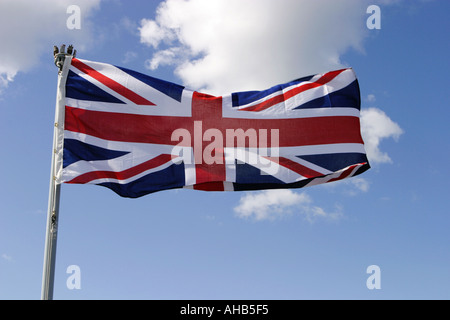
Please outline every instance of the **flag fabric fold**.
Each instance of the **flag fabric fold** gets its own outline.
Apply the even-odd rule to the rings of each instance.
[[[186,188],[208,191],[233,191],[305,187],[334,181],[355,176],[370,168],[360,131],[360,95],[358,81],[353,70],[349,68],[302,78],[261,91],[241,92],[217,97],[189,90],[182,86],[154,78],[138,72],[108,64],[73,58],[71,62],[65,86],[64,131],[61,169],[57,178],[58,183],[95,184],[109,188],[121,196],[135,198],[158,191],[179,188]]]

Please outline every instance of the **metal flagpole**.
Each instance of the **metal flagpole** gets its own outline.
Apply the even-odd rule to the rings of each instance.
[[[55,117],[53,141],[49,195],[45,246],[43,270],[41,300],[53,300],[53,295],[56,255],[57,232],[61,184],[57,181],[62,165],[63,131],[65,99],[65,86],[71,59],[77,54],[70,45],[65,53],[65,44],[59,50],[55,45],[54,50],[55,65],[59,68],[58,75],[58,85],[55,112]]]

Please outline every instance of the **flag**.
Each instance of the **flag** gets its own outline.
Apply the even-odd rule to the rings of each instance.
[[[358,82],[353,69],[349,68],[301,78],[266,90],[233,93],[218,97],[202,93],[128,69],[108,64],[73,58],[68,68],[65,86],[63,118],[64,122],[61,163],[57,176],[58,183],[79,184],[95,184],[109,188],[121,196],[135,198],[158,191],[181,188],[209,191],[234,191],[305,187],[334,181],[354,176],[370,169],[360,131],[360,94]]]

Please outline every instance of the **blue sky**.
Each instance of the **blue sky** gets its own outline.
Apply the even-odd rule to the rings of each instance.
[[[449,1],[393,1],[300,1],[242,0],[136,1],[105,0],[89,1],[17,1],[1,0],[0,5],[0,139],[2,154],[0,217],[0,299],[40,299],[57,74],[52,55],[53,44],[73,43],[80,58],[118,65],[213,94],[258,89],[304,76],[343,67],[353,67],[359,79],[362,102],[362,130],[372,168],[362,175],[345,181],[275,194],[262,191],[247,193],[211,193],[187,190],[164,191],[136,199],[121,198],[106,188],[87,185],[62,185],[54,299],[450,299],[449,175],[448,86],[449,24],[447,14],[450,9]],[[365,10],[374,3],[380,7],[381,29],[367,29],[366,21],[372,15]],[[369,290],[365,283],[370,275],[366,271],[371,264],[379,266],[381,288]],[[80,7],[81,29],[69,29],[66,22],[71,16],[66,10],[71,4]],[[69,289],[67,267],[79,266],[81,289]]]

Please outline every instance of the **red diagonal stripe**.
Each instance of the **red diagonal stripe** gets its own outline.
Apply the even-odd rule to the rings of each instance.
[[[110,178],[120,180],[124,180],[130,178],[147,170],[157,167],[166,163],[172,159],[172,155],[166,154],[162,154],[150,160],[133,167],[120,172],[108,171],[94,171],[82,174],[73,179],[66,183],[77,183],[81,184],[88,183],[93,180],[105,178]]]
[[[276,158],[272,157],[264,157],[287,168],[307,178],[313,178],[323,176],[324,174],[313,170],[309,168],[291,160],[283,157]]]
[[[329,180],[328,183],[331,182],[344,179],[348,177],[354,169],[356,167],[362,164],[362,163],[360,164],[356,164],[351,166],[340,174],[339,177],[335,178]]]
[[[240,111],[251,111],[256,112],[264,110],[284,101],[294,96],[303,92],[314,88],[319,87],[331,81],[338,75],[348,69],[341,69],[343,70],[338,70],[326,73],[319,79],[315,82],[305,84],[299,87],[294,88],[291,90],[286,92],[267,100],[255,105],[246,108],[238,109]]]
[[[77,59],[72,59],[72,65],[81,71],[90,76],[121,95],[131,101],[138,105],[156,105],[139,95],[122,85],[112,79],[105,76],[91,67]]]

